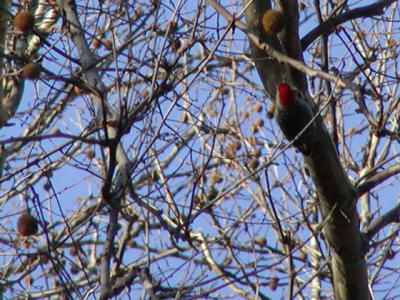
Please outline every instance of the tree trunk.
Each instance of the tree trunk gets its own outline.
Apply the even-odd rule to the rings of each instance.
[[[356,189],[350,181],[341,164],[336,150],[328,132],[320,117],[316,119],[317,126],[315,143],[311,156],[305,156],[304,160],[314,182],[319,199],[320,209],[323,219],[323,230],[330,247],[332,258],[332,273],[335,297],[342,300],[349,299],[370,299],[367,271],[359,227],[359,218],[356,208],[358,196]],[[284,81],[289,82],[306,93],[306,89],[301,86],[303,81],[287,66],[280,64],[250,41],[251,52],[257,68],[268,95],[272,98],[275,93],[277,83]],[[248,8],[246,12],[246,20],[250,31],[259,34],[263,42],[267,43],[276,49],[293,58],[298,59],[302,58],[302,53],[284,51],[284,47],[289,48],[288,40],[283,40],[288,34],[284,32],[276,36],[269,36],[259,32],[259,19],[266,9],[270,8],[270,1],[256,0]],[[298,47],[299,41],[297,26],[298,20],[287,25],[286,30],[290,30],[291,38],[289,42],[294,44],[292,49],[302,50]],[[290,13],[290,19],[299,14],[292,11],[284,12],[289,6],[292,10],[294,6],[292,1],[280,1],[279,6],[284,13]],[[244,7],[250,1],[244,0]],[[298,35],[294,38],[293,33]]]

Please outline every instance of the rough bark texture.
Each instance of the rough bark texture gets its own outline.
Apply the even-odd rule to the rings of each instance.
[[[358,194],[350,181],[341,164],[337,153],[327,130],[321,119],[317,118],[317,133],[318,137],[314,142],[312,155],[303,157],[313,179],[319,197],[320,207],[324,222],[324,233],[331,250],[334,291],[336,299],[370,299],[367,270],[362,247],[362,242],[359,229],[359,218],[356,209]],[[306,92],[305,81],[288,67],[278,63],[250,42],[252,55],[268,95],[274,95],[278,83],[286,80]],[[302,53],[296,52],[301,50],[297,29],[292,26],[297,26],[298,22],[292,21],[286,30],[290,30],[290,39],[287,38],[289,31],[279,34],[279,38],[275,36],[268,36],[258,33],[263,41],[280,51],[284,48],[292,51],[283,51],[287,55],[296,59],[302,59]],[[246,20],[250,30],[257,33],[258,27],[258,19],[263,12],[270,7],[269,1],[257,0],[250,5],[246,13]],[[280,1],[279,7],[290,10],[296,8],[295,1]],[[292,12],[290,16],[298,16],[297,12]],[[244,0],[244,6],[250,1]]]

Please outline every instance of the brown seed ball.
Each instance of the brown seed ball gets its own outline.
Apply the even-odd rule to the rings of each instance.
[[[244,118],[249,118],[250,115],[249,112],[243,112],[242,115]]]
[[[259,158],[261,155],[261,150],[256,148],[252,148],[250,152],[251,156],[253,156],[257,158]]]
[[[76,246],[72,246],[74,247],[71,247],[69,252],[71,256],[76,257],[79,253],[79,248]]]
[[[141,16],[143,13],[143,9],[139,7],[138,7],[135,12],[135,13],[137,16]]]
[[[261,103],[255,103],[257,104],[253,105],[252,110],[254,112],[258,112],[258,113],[262,111],[262,107]]]
[[[14,17],[13,21],[14,27],[24,33],[26,33],[33,28],[34,24],[34,18],[32,14],[30,12],[26,11],[23,11]]]
[[[252,125],[250,129],[253,134],[255,134],[259,132],[260,127],[258,126]]]
[[[276,290],[279,279],[276,277],[272,277],[269,284],[269,288],[273,291],[275,291]]]
[[[113,46],[113,42],[109,39],[108,38],[105,42],[105,46],[107,49],[111,49]]]
[[[44,264],[48,264],[50,262],[50,258],[46,255],[42,255],[41,258],[41,263]]]
[[[144,91],[140,91],[142,92],[140,93],[143,98],[144,98],[148,97],[149,93],[147,90],[142,90]]]
[[[252,136],[248,139],[249,144],[253,146],[259,144],[259,142],[255,136],[254,135]]]
[[[37,221],[34,217],[29,214],[25,214],[20,216],[17,222],[17,227],[18,231],[21,236],[26,237],[36,234],[38,230],[38,223]]]
[[[228,257],[226,257],[223,262],[224,265],[228,265],[232,262],[232,258]]]
[[[258,120],[257,118],[254,122],[254,126],[259,128],[263,126],[264,124],[264,123],[263,119],[258,118]]]
[[[219,183],[221,183],[223,180],[223,178],[221,174],[219,173],[215,173],[212,177],[212,182],[216,184]]]
[[[31,247],[31,243],[29,241],[25,240],[22,244],[23,247],[27,249]]]
[[[30,79],[38,79],[40,75],[41,71],[41,66],[35,63],[28,63],[23,69],[23,74],[25,78]]]
[[[270,119],[272,119],[274,116],[274,111],[275,107],[274,103],[271,103],[268,107],[267,113],[267,117]]]
[[[71,266],[71,270],[70,268],[71,274],[75,275],[75,274],[79,273],[79,268],[78,267],[74,265],[75,266]]]
[[[81,95],[80,96],[85,94],[86,92],[87,91],[83,88],[77,85],[74,85],[74,91],[77,95]]]
[[[131,248],[135,248],[136,244],[134,240],[132,239],[130,239],[127,241],[127,245]]]
[[[221,95],[225,95],[229,94],[229,89],[227,88],[220,88],[219,91]]]
[[[43,189],[47,191],[49,191],[51,189],[51,185],[50,182],[46,182],[43,186]]]
[[[234,150],[234,151],[238,151],[240,150],[242,145],[241,144],[239,141],[234,141],[236,142],[233,142],[232,146]]]
[[[171,42],[170,46],[174,51],[178,51],[181,48],[182,44],[180,40],[179,39],[175,39],[175,40]]]
[[[280,11],[276,10],[268,9],[260,18],[260,24],[262,28],[267,34],[271,35],[276,34],[283,30],[285,26],[286,22],[285,21],[285,16]]]
[[[210,200],[210,201],[214,199],[218,196],[219,192],[215,187],[212,187],[207,196],[208,200]]]
[[[266,241],[265,237],[259,237],[255,239],[255,243],[260,246],[263,247],[265,247],[267,242]]]
[[[100,40],[96,38],[96,40],[95,38],[92,42],[92,46],[94,49],[98,49],[101,45],[101,44]]]
[[[93,150],[89,149],[85,154],[85,156],[89,159],[93,159],[95,156],[95,152]]]
[[[258,168],[259,164],[259,160],[257,159],[249,159],[248,161],[248,165],[251,170],[254,170]]]

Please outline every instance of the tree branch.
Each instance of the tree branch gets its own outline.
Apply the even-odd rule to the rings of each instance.
[[[380,15],[384,13],[384,9],[388,6],[397,0],[381,0],[372,4],[354,9],[337,16],[333,16],[328,19],[319,25],[305,36],[301,39],[301,43],[303,51],[308,48],[311,43],[321,35],[326,35],[332,33],[337,26],[351,20],[364,17],[370,17],[376,15]]]
[[[378,233],[378,231],[385,227],[387,225],[391,223],[398,223],[400,220],[400,203],[398,203],[398,204],[385,214],[378,217],[374,220],[372,221],[363,234],[363,238],[364,238],[366,242],[368,241]]]
[[[370,176],[369,177],[367,173],[367,178],[360,183],[357,187],[358,192],[360,196],[367,192],[384,181],[400,173],[400,164],[395,164],[382,171],[377,173]]]

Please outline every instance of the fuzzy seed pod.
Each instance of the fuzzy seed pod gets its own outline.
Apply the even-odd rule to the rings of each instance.
[[[76,85],[74,85],[74,91],[76,94],[81,96],[82,95],[86,94],[86,90],[80,86]]]
[[[285,18],[284,14],[277,10],[269,9],[260,17],[260,23],[261,27],[267,34],[271,35],[276,34],[283,30],[286,24]]]
[[[255,127],[261,128],[264,124],[264,123],[263,119],[259,118],[255,120],[253,126],[254,124],[254,128]]]
[[[17,227],[18,231],[21,236],[26,237],[36,234],[38,230],[38,223],[36,219],[34,217],[27,213],[20,216],[17,222]]]
[[[257,104],[253,105],[252,110],[254,112],[258,112],[258,113],[262,111],[262,107],[261,103],[255,103]]]
[[[33,63],[28,63],[23,69],[23,74],[25,78],[30,79],[38,79],[41,72],[41,68],[39,64]]]
[[[255,157],[258,158],[261,156],[261,152],[260,149],[254,148],[252,150],[251,148],[250,154]]]
[[[30,12],[26,11],[23,11],[14,17],[13,21],[14,27],[24,33],[26,33],[33,28],[34,24],[34,18],[32,14]]]
[[[94,49],[98,49],[101,45],[101,41],[99,39],[95,38],[92,42],[92,46]]]
[[[267,114],[267,118],[272,119],[274,117],[274,113],[275,107],[274,103],[270,103],[272,104],[268,105]]]
[[[279,279],[277,277],[273,277],[270,279],[269,288],[273,291],[275,291],[276,290]]]
[[[221,174],[219,173],[215,173],[212,177],[212,182],[216,184],[219,183],[221,183],[223,180],[223,178]]]
[[[267,245],[267,241],[266,241],[265,237],[257,237],[254,242],[258,245],[262,247],[265,247]]]
[[[258,168],[259,164],[259,160],[257,159],[248,159],[248,165],[249,169],[254,170]]]

